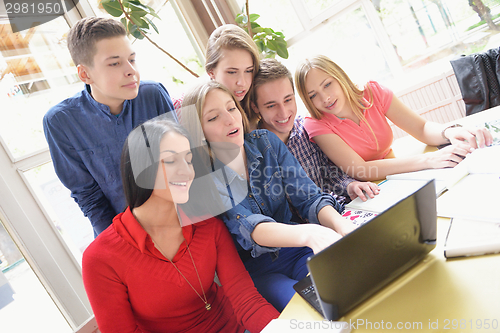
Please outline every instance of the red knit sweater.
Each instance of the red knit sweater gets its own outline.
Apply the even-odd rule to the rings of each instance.
[[[134,218],[132,212],[128,209],[115,218],[112,225],[103,232],[89,245],[83,256],[83,281],[101,333],[116,332],[123,333],[134,332],[242,332],[246,329],[252,332],[260,332],[270,320],[278,317],[279,313],[261,297],[254,286],[237,253],[232,239],[223,223],[216,218],[183,227],[183,234],[188,244],[202,282],[211,310],[207,311],[203,302],[168,260],[155,248],[151,238]],[[203,295],[191,258],[183,241],[173,261],[201,296]],[[222,287],[213,282],[215,271],[219,277]]]

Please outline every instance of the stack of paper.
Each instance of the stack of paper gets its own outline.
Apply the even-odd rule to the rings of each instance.
[[[484,221],[500,221],[500,145],[496,145],[474,151],[462,162],[467,168],[469,174],[452,187],[437,200],[437,210],[439,216],[448,217],[471,218]]]
[[[446,239],[444,253],[447,258],[466,256],[471,256],[495,253],[500,252],[500,222],[489,222],[454,218],[451,223],[448,234]]]

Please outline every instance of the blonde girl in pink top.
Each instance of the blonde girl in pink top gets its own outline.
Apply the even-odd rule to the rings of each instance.
[[[295,80],[298,92],[312,117],[306,117],[305,126],[311,140],[316,143],[331,160],[351,177],[366,181],[382,179],[391,174],[434,168],[454,167],[458,163],[472,150],[492,144],[492,137],[486,128],[468,128],[444,125],[425,120],[406,106],[388,89],[370,80],[362,91],[355,85],[341,68],[326,56],[319,55],[305,60],[298,66],[295,76]],[[415,138],[429,145],[436,146],[447,143],[451,145],[438,151],[410,157],[391,159],[383,159],[391,150],[393,138],[388,119]]]

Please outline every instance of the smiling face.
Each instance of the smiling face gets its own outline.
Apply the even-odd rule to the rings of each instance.
[[[329,113],[341,117],[346,117],[352,113],[350,106],[340,85],[337,80],[320,69],[312,68],[308,73],[305,80],[305,89],[314,106],[321,112]]]
[[[156,178],[155,185],[152,195],[176,204],[182,204],[187,202],[189,198],[189,190],[194,178],[194,169],[192,165],[192,155],[188,139],[175,131],[171,131],[164,135],[160,144],[159,166]],[[164,185],[167,184],[168,188]]]
[[[293,126],[297,110],[294,92],[291,82],[286,76],[279,79],[265,83],[259,86],[256,91],[257,98],[254,107],[254,111],[260,115],[262,127],[276,134],[283,142],[287,141]]]
[[[121,112],[122,106],[125,100],[132,99],[137,96],[140,82],[140,76],[137,70],[135,60],[136,55],[131,46],[130,42],[126,36],[118,36],[120,37],[107,38],[100,40],[95,44],[96,52],[92,66],[80,64],[78,67],[78,73],[83,82],[91,85],[91,96],[98,102],[109,106],[113,114],[117,114]]]
[[[242,147],[244,142],[244,132],[241,113],[232,97],[227,93],[220,89],[213,89],[206,95],[204,103],[202,107],[202,117],[201,121],[204,134],[206,139],[214,149],[217,144],[224,143],[230,143],[227,148],[232,149],[236,147]]]
[[[239,101],[243,100],[249,89],[253,81],[254,65],[251,54],[247,51],[242,49],[223,49],[221,58],[214,69],[208,73],[211,78],[224,85],[234,94]]]

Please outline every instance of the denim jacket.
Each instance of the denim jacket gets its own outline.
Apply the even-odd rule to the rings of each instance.
[[[227,210],[222,218],[239,246],[245,250],[250,250],[253,258],[267,252],[272,252],[276,254],[279,249],[260,246],[251,238],[251,233],[258,224],[264,222],[274,222],[290,224],[296,224],[291,221],[292,215],[289,205],[293,205],[302,218],[310,223],[320,224],[317,217],[319,211],[329,204],[339,211],[341,207],[330,194],[325,194],[309,179],[301,166],[281,140],[273,133],[266,130],[259,129],[245,135],[244,147],[247,157],[247,163],[249,178],[249,183],[228,167],[219,168],[214,174],[214,180]]]

